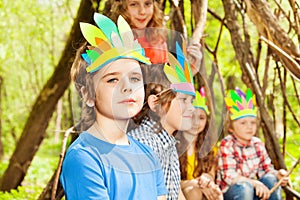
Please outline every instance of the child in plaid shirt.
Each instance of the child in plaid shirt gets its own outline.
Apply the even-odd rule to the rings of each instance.
[[[245,94],[237,88],[236,91],[232,90],[230,92],[230,97],[225,98],[226,105],[230,113],[230,119],[229,130],[232,134],[227,136],[221,141],[218,156],[218,163],[217,182],[220,186],[224,194],[224,199],[238,199],[242,200],[263,199],[269,199],[274,200],[281,199],[281,193],[280,188],[277,188],[271,195],[270,190],[276,183],[279,179],[283,178],[282,186],[288,184],[288,177],[283,177],[288,173],[283,169],[275,170],[273,166],[262,141],[258,138],[254,136],[257,129],[257,122],[256,115],[257,109],[255,106],[255,97],[249,88]]]
[[[177,59],[171,54],[167,55],[171,58],[170,66],[165,64],[164,69],[165,77],[158,73],[152,73],[147,76],[161,77],[163,84],[160,84],[151,82],[146,85],[146,95],[147,102],[145,103],[141,112],[135,119],[136,123],[140,125],[136,128],[128,132],[128,134],[142,143],[148,145],[156,154],[160,160],[164,176],[165,184],[168,191],[167,200],[178,200],[185,199],[180,188],[180,168],[178,156],[176,148],[176,140],[174,136],[174,133],[179,130],[184,131],[189,130],[192,126],[192,117],[194,109],[192,102],[193,102],[195,95],[195,90],[190,65],[177,42]]]

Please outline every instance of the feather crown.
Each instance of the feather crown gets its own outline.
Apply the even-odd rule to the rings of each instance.
[[[115,60],[122,58],[128,58],[133,59],[146,64],[151,64],[148,58],[145,57],[144,49],[140,45],[137,40],[135,40],[131,29],[129,25],[121,15],[119,16],[117,22],[117,26],[113,21],[107,17],[103,15],[98,13],[94,13],[94,20],[98,27],[88,23],[80,22],[80,28],[82,33],[84,37],[88,42],[92,46],[82,56],[83,58],[88,64],[86,71],[90,73],[97,71],[109,63]]]
[[[230,119],[233,120],[249,116],[254,117],[258,116],[257,115],[257,111],[255,95],[252,94],[252,91],[248,88],[245,95],[239,88],[234,89],[236,90],[230,90],[228,95],[225,99],[226,106],[230,113]]]
[[[185,41],[184,39],[182,45],[183,51],[177,42],[176,43],[176,51],[177,59],[170,53],[168,53],[168,56],[170,65],[166,64],[165,63],[164,70],[164,71],[168,79],[171,83],[170,88],[176,92],[178,92],[190,95],[195,96],[195,91],[192,73],[190,65],[186,58],[187,53],[186,52],[186,46]]]
[[[199,91],[196,91],[196,95],[194,101],[193,100],[193,105],[195,108],[199,108],[205,111],[207,115],[209,114],[209,110],[208,109],[206,96],[205,92],[204,87],[201,87]]]

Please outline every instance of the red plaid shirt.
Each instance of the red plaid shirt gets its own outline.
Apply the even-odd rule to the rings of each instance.
[[[218,162],[217,183],[220,187],[223,192],[226,192],[232,184],[232,182],[238,175],[253,179],[260,178],[264,175],[269,172],[274,171],[274,168],[268,155],[263,142],[257,137],[252,137],[251,141],[246,145],[241,144],[234,135],[229,135],[221,141],[219,150],[218,155]]]

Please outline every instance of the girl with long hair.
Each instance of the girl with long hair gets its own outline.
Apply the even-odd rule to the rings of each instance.
[[[209,144],[204,141],[209,139],[207,136],[209,124],[209,113],[208,108],[206,104],[206,99],[205,94],[204,87],[200,87],[200,93],[196,90],[196,97],[193,103],[195,109],[192,120],[192,128],[187,131],[182,132],[177,134],[176,137],[178,141],[177,145],[177,149],[180,154],[179,161],[180,159],[181,183],[181,188],[186,199],[189,200],[199,200],[204,199],[213,200],[217,200],[223,199],[221,190],[219,188],[214,182],[215,178],[215,173],[217,165],[216,154]],[[208,152],[207,156],[202,154],[203,150]]]

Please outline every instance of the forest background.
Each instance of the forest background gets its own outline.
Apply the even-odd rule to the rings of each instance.
[[[40,195],[51,192],[48,182],[52,183],[59,160],[65,131],[77,121],[78,113],[74,104],[74,92],[69,77],[70,66],[82,37],[78,27],[78,21],[92,22],[93,11],[109,14],[112,1],[82,0],[27,0],[17,1],[1,0],[0,5],[0,107],[0,178],[0,199],[50,199],[49,195]],[[216,127],[215,134],[217,139],[223,138],[226,128],[223,124],[226,117],[222,100],[227,90],[238,86],[244,89],[249,86],[256,94],[259,108],[260,128],[258,135],[265,141],[267,149],[276,168],[291,168],[300,156],[300,100],[299,96],[300,88],[300,55],[299,51],[300,31],[300,3],[292,0],[222,0],[211,1],[201,0],[186,0],[178,2],[166,0],[159,2],[165,14],[168,28],[183,33],[187,38],[200,39],[205,57],[201,73],[211,94],[210,104],[214,110]],[[300,191],[300,169],[298,165],[291,174],[291,181],[294,191]]]

